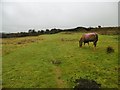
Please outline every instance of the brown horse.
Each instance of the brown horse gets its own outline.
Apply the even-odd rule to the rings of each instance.
[[[79,46],[82,47],[82,45],[83,41],[85,46],[85,43],[88,43],[89,46],[89,42],[93,42],[94,47],[96,47],[98,39],[98,34],[96,33],[86,33],[88,34],[83,34],[79,41]]]

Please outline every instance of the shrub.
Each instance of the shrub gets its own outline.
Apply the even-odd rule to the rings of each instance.
[[[106,53],[110,53],[114,52],[114,51],[113,47],[109,46],[108,46],[106,50],[108,52]]]
[[[79,88],[81,88],[83,90],[84,88],[84,90],[88,89],[93,90],[99,90],[101,86],[101,84],[96,84],[98,83],[93,80],[91,80],[80,78],[81,79],[77,79],[75,80],[76,86],[74,88],[75,90]]]

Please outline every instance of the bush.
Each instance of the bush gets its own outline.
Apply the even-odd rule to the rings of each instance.
[[[108,46],[106,50],[108,52],[106,53],[110,53],[114,52],[114,51],[113,47],[109,46]]]
[[[86,90],[86,89],[93,90],[99,90],[101,88],[101,84],[96,84],[98,83],[93,80],[91,80],[80,78],[81,79],[77,79],[75,80],[76,86],[74,88],[75,90],[79,88],[81,88],[83,90],[83,89]]]

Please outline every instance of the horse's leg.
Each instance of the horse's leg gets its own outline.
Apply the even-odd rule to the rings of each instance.
[[[88,41],[88,45],[89,47],[89,43]]]
[[[88,43],[88,45],[90,49],[89,43],[88,41],[87,45]]]
[[[94,51],[96,48],[97,42],[96,41],[92,43],[94,43]]]
[[[84,48],[85,46],[85,41],[84,43]]]
[[[93,42],[94,46],[95,48],[97,44],[97,42],[96,41]]]
[[[97,44],[97,43],[96,41],[95,44],[95,48]]]

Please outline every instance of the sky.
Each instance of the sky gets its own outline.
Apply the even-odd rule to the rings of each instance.
[[[79,0],[72,1],[74,0],[66,1],[68,0],[60,1],[56,1],[52,0],[51,2],[46,0],[45,1],[31,0],[3,0],[2,1],[0,4],[0,11],[2,11],[2,13],[0,16],[0,20],[2,17],[2,22],[0,22],[0,25],[2,25],[0,32],[25,32],[29,30],[30,28],[34,28],[36,31],[41,30],[43,30],[55,28],[60,28],[62,29],[80,27],[78,26],[89,27],[97,27],[98,25],[105,26],[118,26],[118,4],[117,0],[113,1],[109,0],[109,3],[107,0],[103,2],[104,1],[94,1],[94,0],[90,2],[86,1],[77,1]]]

